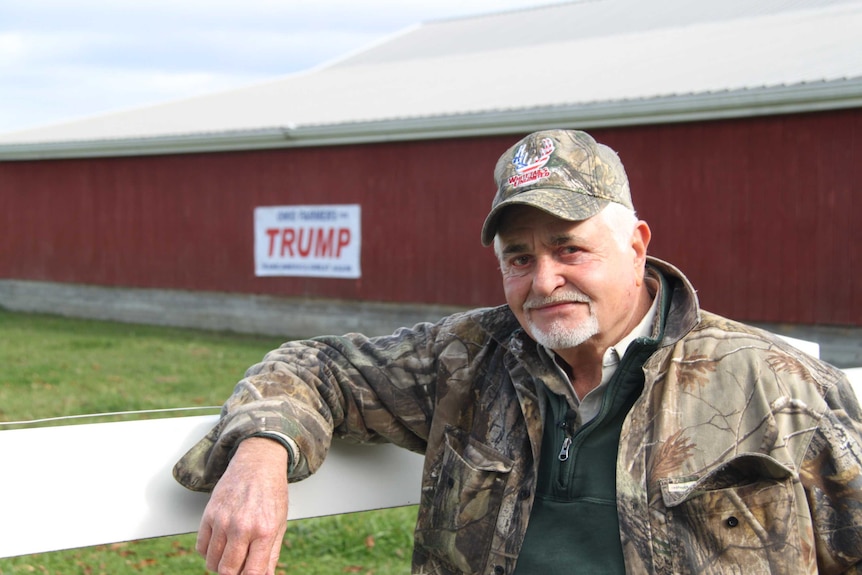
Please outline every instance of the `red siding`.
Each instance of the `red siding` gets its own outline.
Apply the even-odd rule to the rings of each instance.
[[[479,229],[494,187],[488,168],[510,137],[491,147],[483,140],[453,142],[448,146],[427,142],[237,153],[181,155],[175,156],[0,163],[0,188],[6,209],[2,209],[2,241],[6,248],[0,256],[0,277],[118,286],[156,287],[384,301],[473,303],[499,300],[492,256],[478,244]],[[363,226],[362,278],[356,281],[306,278],[255,278],[253,264],[253,209],[259,205],[353,203],[362,204]],[[465,281],[447,281],[457,274]]]
[[[502,293],[493,255],[479,244],[479,230],[493,194],[492,170],[498,156],[517,136],[156,157],[0,162],[0,277],[102,285],[163,288],[381,301],[481,305],[501,303]],[[636,207],[653,229],[652,253],[676,263],[694,282],[705,308],[746,321],[862,325],[862,260],[858,227],[862,201],[855,186],[862,178],[862,109],[811,114],[590,131],[617,150],[628,169]],[[306,278],[256,278],[253,267],[253,211],[256,206],[331,203],[362,204],[362,278],[357,280]]]
[[[859,188],[862,177],[862,110],[689,124],[640,127],[597,134],[617,148],[629,171],[634,197],[641,216],[651,223],[654,237],[650,252],[673,262],[684,270],[698,289],[703,307],[743,320],[792,323],[862,325],[862,227],[862,195]]]

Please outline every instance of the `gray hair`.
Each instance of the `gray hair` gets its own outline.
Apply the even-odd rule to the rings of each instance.
[[[626,248],[629,244],[633,232],[638,222],[637,216],[634,210],[615,202],[611,202],[596,215],[607,225],[611,232],[614,239],[620,248]]]

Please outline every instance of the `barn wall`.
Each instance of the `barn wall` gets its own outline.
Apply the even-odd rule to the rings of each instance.
[[[741,119],[730,121],[640,127],[601,133],[609,144],[617,147],[629,173],[636,204],[641,216],[651,223],[654,237],[650,252],[680,265],[698,289],[703,307],[742,320],[807,324],[862,325],[862,228],[859,221],[862,216],[862,110]]]
[[[2,277],[115,286],[152,287],[380,301],[476,303],[496,299],[493,258],[477,242],[483,214],[493,189],[487,166],[494,163],[498,147],[478,139],[445,145],[430,142],[151,157],[0,163],[0,185],[10,210],[4,210],[1,235],[8,249],[0,257],[0,273]],[[253,210],[257,206],[354,203],[362,205],[362,279],[255,278],[253,263]],[[464,282],[447,281],[457,273]]]
[[[520,135],[502,137],[152,157],[0,162],[0,278],[125,287],[159,288],[387,302],[492,305],[503,301],[493,255],[478,242],[479,230],[493,194],[492,169],[498,155]],[[654,229],[650,252],[675,263],[692,278],[705,308],[745,321],[848,325],[862,325],[862,270],[857,222],[862,210],[857,184],[862,176],[862,109],[721,121],[590,130],[593,135],[617,149],[629,172],[636,208]],[[253,208],[295,204],[360,204],[362,208],[362,277],[358,280],[253,276]]]

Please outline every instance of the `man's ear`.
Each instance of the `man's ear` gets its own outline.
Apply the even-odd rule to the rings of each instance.
[[[651,231],[647,223],[643,220],[639,220],[636,225],[632,233],[631,244],[634,254],[634,258],[633,263],[636,269],[638,280],[638,285],[642,282],[645,271],[645,266],[647,250],[651,237]]]

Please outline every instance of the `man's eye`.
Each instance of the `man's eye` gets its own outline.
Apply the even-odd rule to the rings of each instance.
[[[525,268],[529,265],[531,258],[525,254],[520,256],[515,256],[505,259],[501,264],[501,269],[504,273],[511,274],[514,272],[523,272]]]
[[[580,252],[582,250],[577,246],[566,246],[561,249],[561,252],[565,255],[570,255],[575,254]]]

